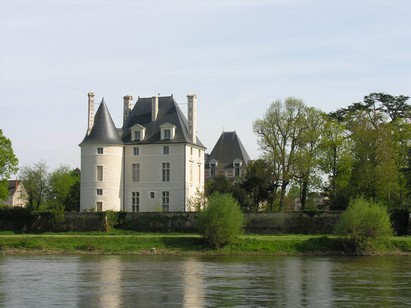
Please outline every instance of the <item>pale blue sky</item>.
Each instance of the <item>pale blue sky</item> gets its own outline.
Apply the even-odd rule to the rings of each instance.
[[[5,135],[10,138],[21,165],[30,165],[43,159],[52,170],[64,163],[74,168],[80,166],[80,150],[78,146],[84,136],[87,126],[87,92],[95,92],[97,103],[104,97],[117,127],[122,125],[122,99],[124,95],[150,97],[158,93],[165,95],[173,94],[185,113],[187,93],[196,93],[198,97],[197,117],[199,138],[210,151],[222,132],[235,130],[252,158],[258,158],[260,154],[252,126],[254,120],[262,117],[272,101],[290,96],[301,98],[307,105],[316,107],[328,112],[360,100],[371,92],[385,92],[394,95],[411,95],[411,1],[405,0],[321,0],[177,1],[54,0],[0,0],[0,127]]]

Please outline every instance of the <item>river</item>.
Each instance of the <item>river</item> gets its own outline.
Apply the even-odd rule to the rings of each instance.
[[[204,257],[158,256],[0,256],[0,307],[176,307],[359,307],[411,307],[411,257],[238,257]]]

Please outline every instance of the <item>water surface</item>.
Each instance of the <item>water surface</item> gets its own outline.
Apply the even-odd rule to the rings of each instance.
[[[200,257],[155,256],[2,256],[0,260],[0,307],[7,307],[216,307],[350,307],[355,306],[368,307],[404,307],[411,306],[411,257]]]

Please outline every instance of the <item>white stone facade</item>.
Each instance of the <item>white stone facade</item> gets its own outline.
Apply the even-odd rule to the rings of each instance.
[[[81,192],[80,209],[103,211],[107,210],[137,212],[152,212],[159,211],[182,212],[195,210],[189,201],[204,190],[204,162],[205,148],[197,139],[195,129],[195,95],[189,95],[189,122],[185,119],[172,97],[142,99],[140,105],[131,110],[131,96],[124,96],[124,106],[123,127],[121,131],[115,128],[107,108],[103,101],[93,120],[89,114],[89,120],[95,127],[89,127],[86,137],[80,145],[81,149]],[[149,122],[144,124],[144,110],[150,108],[151,116]],[[143,124],[132,119],[137,118],[143,113]],[[170,117],[170,110],[175,111],[176,115]],[[89,99],[89,110],[94,110],[90,105]],[[137,139],[136,131],[140,132]],[[141,112],[138,108],[145,109]]]

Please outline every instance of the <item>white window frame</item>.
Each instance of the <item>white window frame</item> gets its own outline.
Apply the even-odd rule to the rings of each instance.
[[[173,124],[167,123],[160,125],[161,133],[161,137],[160,135],[161,140],[173,140],[175,137],[175,132],[176,128]]]
[[[163,162],[162,165],[162,182],[170,182],[170,162]]]
[[[98,147],[97,150],[97,154],[101,155],[102,154],[104,153],[103,147]]]
[[[102,196],[103,194],[103,189],[98,189],[100,188],[96,189],[96,193],[98,196]]]
[[[140,154],[140,148],[138,147],[133,147],[133,155],[135,156],[139,156]]]
[[[131,208],[132,212],[139,212],[140,210],[140,193],[138,192],[132,192],[132,197]]]
[[[168,146],[163,146],[163,155],[169,155],[170,151],[170,147]]]
[[[132,166],[132,182],[140,182],[140,176],[141,170],[140,171],[141,166],[140,168],[140,163],[133,163]]]
[[[163,191],[162,194],[162,206],[163,212],[169,212],[170,196],[170,192],[168,191]]]
[[[104,169],[102,165],[98,165],[96,169],[96,181],[100,182],[104,181]]]

